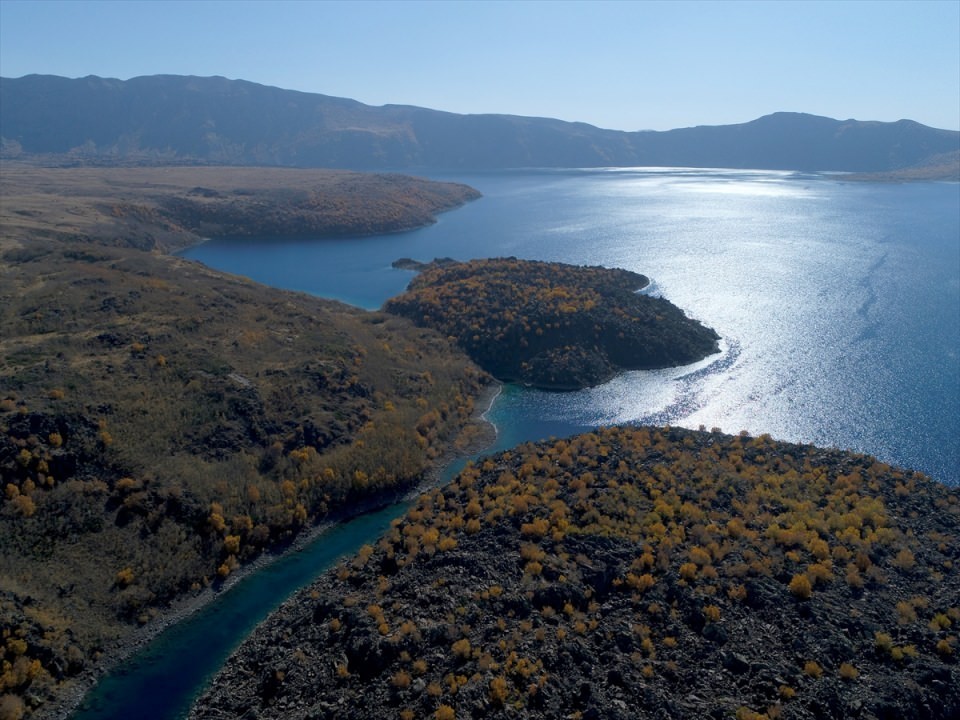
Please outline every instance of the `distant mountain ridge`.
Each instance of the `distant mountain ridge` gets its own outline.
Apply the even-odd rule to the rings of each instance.
[[[365,169],[492,169],[530,167],[670,166],[741,168],[878,173],[925,165],[932,156],[955,153],[960,147],[960,132],[931,128],[909,120],[893,122],[843,121],[800,113],[775,113],[747,123],[721,126],[702,126],[665,131],[624,132],[553,119],[505,115],[464,115],[404,105],[371,106],[352,100],[289,90],[220,77],[154,75],[122,81],[91,76],[77,79],[31,74],[18,79],[0,78],[0,134],[4,159],[56,154],[81,163],[205,163]]]

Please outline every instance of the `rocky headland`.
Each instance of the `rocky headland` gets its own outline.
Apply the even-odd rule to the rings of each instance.
[[[290,600],[243,644],[192,710],[191,718],[353,719],[580,718],[623,720],[641,718],[947,720],[960,714],[960,575],[960,500],[955,492],[916,473],[887,466],[868,456],[717,432],[644,427],[603,429],[566,440],[524,445],[469,466],[451,485],[428,493],[391,531]]]
[[[250,167],[47,167],[29,163],[5,162],[0,175],[0,222],[6,242],[19,237],[43,238],[173,252],[208,238],[223,236],[300,236],[323,237],[361,236],[407,230],[434,223],[437,214],[481,197],[479,192],[468,186],[394,174]]]

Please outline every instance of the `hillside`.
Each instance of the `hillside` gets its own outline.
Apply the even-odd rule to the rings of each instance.
[[[166,251],[177,250],[212,236],[357,236],[411,229],[435,222],[435,215],[481,196],[479,192],[463,184],[435,182],[396,174],[367,174],[343,171],[231,167],[108,168],[48,168],[22,163],[4,163],[0,177],[0,224],[7,239],[22,233],[29,236]]]
[[[475,441],[474,404],[489,379],[445,339],[399,318],[265,287],[170,256],[138,249],[181,245],[193,233],[164,215],[164,199],[177,198],[183,187],[219,188],[233,204],[276,207],[269,188],[326,186],[317,195],[369,208],[372,216],[407,221],[378,189],[392,185],[395,197],[421,199],[433,193],[440,202],[410,202],[419,218],[422,204],[435,210],[464,196],[464,189],[399,178],[361,178],[353,174],[202,170],[16,170],[4,168],[0,265],[0,601],[0,718],[55,709],[72,687],[121,657],[120,651],[140,627],[148,634],[185,598],[205,597],[256,557],[286,547],[313,524],[393,499],[418,485],[446,455]],[[346,206],[337,218],[364,215]],[[220,198],[205,191],[196,202]],[[246,188],[239,200],[229,189]]]
[[[953,152],[933,155],[913,165],[898,169],[883,172],[861,173],[843,176],[842,180],[851,180],[873,182],[947,181],[952,182],[960,182],[960,149]]]
[[[228,717],[294,719],[522,718],[812,720],[851,718],[947,720],[960,714],[960,644],[960,502],[955,492],[916,473],[892,468],[865,456],[750,437],[664,428],[607,428],[566,440],[524,445],[467,468],[450,486],[427,493],[387,534],[289,601],[241,646],[191,712],[192,720]]]
[[[550,389],[575,389],[603,383],[621,370],[661,368],[689,364],[718,351],[717,333],[686,317],[682,311],[665,299],[637,293],[650,282],[645,276],[625,270],[570,265],[508,258],[476,260],[464,263],[438,261],[422,267],[405,292],[384,304],[384,311],[411,319],[418,325],[434,329],[451,338],[479,365],[499,379]]]
[[[94,164],[199,164],[268,165],[365,169],[466,169],[540,167],[679,166],[824,171],[885,172],[919,164],[931,156],[960,150],[960,132],[934,129],[906,120],[891,123],[833,119],[798,113],[776,113],[743,124],[686,128],[667,131],[624,132],[550,119],[504,115],[462,115],[403,105],[373,107],[348,99],[291,91],[227,78],[162,75],[139,77],[123,81],[92,76],[75,79],[31,74],[21,78],[0,78],[0,149],[4,158],[46,157],[48,162]]]

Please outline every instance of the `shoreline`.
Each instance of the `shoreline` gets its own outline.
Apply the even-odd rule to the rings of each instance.
[[[63,695],[58,705],[45,712],[42,706],[33,715],[39,720],[67,720],[79,710],[84,700],[103,678],[118,670],[123,663],[148,646],[166,631],[188,619],[219,599],[248,577],[266,568],[287,555],[300,552],[340,524],[394,504],[412,500],[424,492],[441,485],[444,471],[456,461],[479,453],[493,445],[498,433],[496,426],[485,418],[502,391],[503,383],[491,377],[491,382],[478,396],[471,422],[488,429],[461,450],[457,450],[451,441],[449,449],[424,471],[422,480],[408,490],[385,494],[336,513],[334,518],[324,520],[297,535],[289,545],[275,551],[264,553],[232,574],[218,587],[208,587],[191,597],[175,600],[151,622],[134,630],[128,637],[117,640],[94,665],[81,672]]]
[[[427,490],[443,485],[443,473],[452,465],[459,460],[478,454],[492,447],[500,434],[497,426],[486,417],[503,391],[504,383],[492,377],[490,383],[478,396],[476,404],[469,424],[474,424],[482,429],[477,437],[460,449],[451,446],[424,475],[424,480],[402,496],[406,500],[412,500]]]
[[[248,200],[233,208],[226,217],[203,215],[209,203],[218,203],[247,190],[286,213],[287,220],[275,219],[273,224],[256,225],[254,235],[296,238],[362,238],[408,232],[435,224],[442,215],[483,197],[482,192],[461,182],[437,180],[402,172],[377,173],[334,169],[208,165],[52,166],[3,158],[0,162],[0,182],[13,207],[30,210],[26,215],[0,208],[0,217],[15,242],[37,239],[88,243],[142,250],[177,257],[182,251],[215,238],[238,236],[233,230],[254,212]],[[292,189],[310,193],[321,192],[344,198],[343,182],[354,182],[360,177],[360,191],[373,193],[374,219],[366,215],[340,216],[320,213],[280,192]],[[397,180],[405,186],[427,194],[408,208],[400,217],[390,211],[390,202],[397,198]],[[153,215],[137,217],[136,213],[116,216],[109,209],[113,207],[145,207]],[[216,195],[196,200],[197,190],[212,190]],[[179,210],[172,208],[170,201],[182,203]],[[379,195],[386,186],[386,197]]]
[[[302,241],[315,241],[352,239],[358,241],[373,237],[406,233],[429,227],[438,223],[440,215],[459,209],[472,202],[482,199],[483,195],[477,191],[478,196],[462,200],[430,211],[430,218],[419,222],[407,224],[397,224],[390,229],[352,232],[330,232],[284,233],[270,234],[262,236],[279,240]],[[163,255],[193,262],[200,262],[185,256],[185,252],[213,241],[225,240],[230,241],[252,239],[257,236],[230,234],[213,234],[201,236],[192,231],[187,231],[193,237],[188,243],[160,248]],[[211,267],[211,270],[232,275],[229,271]],[[324,296],[316,295],[324,299],[337,299]],[[279,290],[286,289],[273,286],[269,286]],[[419,176],[408,176],[419,179]],[[292,293],[298,291],[285,290]]]

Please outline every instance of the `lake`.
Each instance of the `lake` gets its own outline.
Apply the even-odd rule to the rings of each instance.
[[[413,231],[370,238],[316,239],[217,239],[187,250],[185,256],[274,286],[304,291],[372,309],[403,290],[413,273],[391,268],[394,259],[470,258],[505,256],[627,268],[650,276],[651,288],[720,333],[724,352],[689,368],[625,373],[604,386],[573,393],[550,393],[513,387],[504,392],[490,416],[500,429],[499,447],[614,423],[654,423],[770,434],[777,439],[851,449],[922,471],[948,484],[960,484],[960,188],[956,183],[878,184],[844,182],[841,177],[782,172],[672,169],[612,169],[504,172],[433,177],[469,183],[485,197],[442,216],[437,224]]]
[[[392,261],[403,256],[426,260],[443,255],[460,259],[507,256],[622,267],[649,275],[650,287],[721,333],[724,351],[690,367],[624,374],[600,387],[573,393],[551,393],[507,386],[488,415],[498,426],[497,450],[525,441],[570,434],[598,424],[635,422],[714,427],[867,452],[891,463],[917,468],[946,483],[960,485],[960,186],[954,184],[887,185],[848,183],[836,178],[792,173],[664,169],[533,171],[437,177],[468,183],[485,193],[482,199],[444,215],[431,227],[380,237],[327,240],[259,238],[213,240],[183,253],[186,257],[275,286],[309,292],[372,309],[403,290],[413,274],[391,268]],[[73,720],[116,720],[133,717],[168,720],[183,717],[205,681],[267,613],[341,557],[378,536],[405,507],[400,504],[336,528],[304,549],[243,580],[197,615],[167,631],[105,679],[88,696]]]

